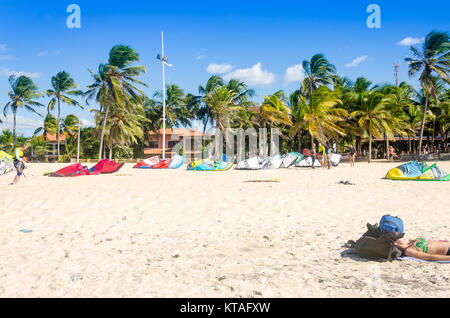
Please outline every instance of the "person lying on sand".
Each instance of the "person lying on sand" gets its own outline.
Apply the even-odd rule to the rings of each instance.
[[[404,255],[407,256],[423,260],[446,261],[450,261],[450,242],[448,241],[428,240],[424,238],[418,238],[414,240],[410,240],[408,243],[405,238],[400,238],[394,242],[394,245],[403,252]]]

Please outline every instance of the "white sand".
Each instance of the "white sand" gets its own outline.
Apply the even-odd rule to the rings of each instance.
[[[27,177],[14,187],[8,185],[15,175],[0,176],[0,297],[274,297],[450,297],[450,265],[407,261],[387,263],[368,262],[341,256],[342,244],[363,234],[366,222],[375,223],[385,213],[400,216],[405,223],[407,239],[422,235],[429,238],[450,239],[450,182],[408,182],[383,180],[387,171],[398,163],[359,163],[352,169],[347,163],[328,171],[294,168],[271,171],[194,172],[184,170],[138,170],[127,164],[118,174],[72,178],[52,178],[41,176],[46,171],[54,171],[66,165],[48,164],[28,164]],[[245,183],[244,180],[269,179],[279,177],[281,183]],[[439,167],[450,172],[450,162],[440,162]],[[351,180],[356,186],[336,184],[341,180]],[[33,229],[32,233],[21,233],[20,229]]]

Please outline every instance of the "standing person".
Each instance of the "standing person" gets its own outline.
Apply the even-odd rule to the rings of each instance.
[[[394,149],[392,145],[390,145],[388,149],[388,154],[389,152],[388,159],[388,160],[392,162],[394,158]]]
[[[17,172],[17,174],[14,179],[14,181],[10,184],[13,185],[17,184],[19,180],[22,175],[25,168],[24,162],[26,162],[26,161],[23,157],[23,151],[27,148],[25,144],[15,149],[14,164],[14,166]]]
[[[328,168],[329,169],[331,169],[331,164],[332,166],[331,160],[332,152],[333,148],[329,147],[327,147],[326,150],[326,160]]]
[[[355,161],[355,159],[357,151],[354,145],[352,143],[349,148],[349,155],[350,163],[351,167],[354,167]]]
[[[322,143],[319,143],[318,152],[318,159],[320,163],[322,168],[325,168],[325,160],[326,150]]]

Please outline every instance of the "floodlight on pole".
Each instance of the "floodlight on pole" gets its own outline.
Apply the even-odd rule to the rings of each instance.
[[[167,65],[168,67],[172,67],[172,64],[168,64],[167,61],[168,61],[168,57],[164,55],[164,47],[163,32],[161,32],[161,34],[162,54],[157,54],[157,60],[159,60],[162,64],[162,70],[163,90],[163,97],[162,95],[163,103],[163,147],[162,151],[163,161],[165,158],[165,130],[166,116],[165,107],[166,109],[165,100],[165,93],[166,95],[165,88],[165,71],[164,66]]]

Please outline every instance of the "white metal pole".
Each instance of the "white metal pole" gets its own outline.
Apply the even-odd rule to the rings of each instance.
[[[164,49],[163,36],[163,32],[161,33],[162,41],[162,64],[163,84],[163,141],[162,158],[164,161],[165,157],[165,127],[166,121],[165,106],[166,108],[165,101],[165,78],[164,63],[165,65],[164,58]]]
[[[79,118],[78,132],[77,149],[77,163],[79,163],[80,147],[80,139],[81,125],[81,121]]]

